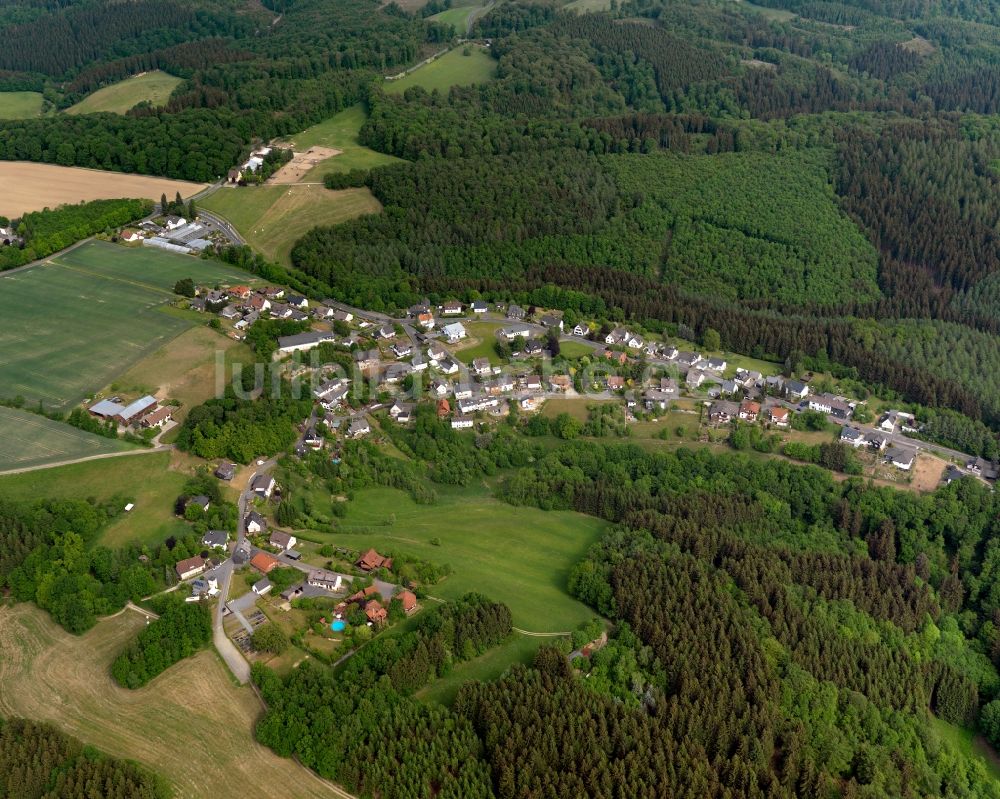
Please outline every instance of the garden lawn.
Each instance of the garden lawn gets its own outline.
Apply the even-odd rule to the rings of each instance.
[[[0,119],[24,119],[40,116],[43,106],[43,95],[36,92],[21,91],[17,92],[0,92]]]
[[[124,114],[139,103],[147,101],[154,107],[165,105],[169,97],[182,80],[159,70],[135,76],[97,90],[66,110],[67,114],[85,114],[101,112]]]
[[[340,527],[341,533],[323,536],[325,540],[357,549],[374,548],[413,555],[432,562],[451,565],[455,573],[437,585],[427,587],[430,594],[443,599],[455,599],[473,590],[510,606],[515,626],[534,632],[567,632],[594,615],[591,609],[568,595],[566,588],[569,572],[608,526],[604,521],[576,513],[511,506],[494,499],[484,485],[461,488],[434,486],[439,498],[435,505],[417,505],[404,492],[392,489],[368,489],[357,492]]]
[[[320,163],[304,176],[303,182],[321,182],[325,174],[335,172],[347,172],[353,169],[369,169],[393,163],[400,162],[398,158],[369,149],[359,143],[359,132],[367,117],[366,109],[360,104],[346,109],[332,117],[293,136],[290,143],[296,151],[303,151],[315,146],[329,147],[341,150],[341,154]]]
[[[201,206],[229,220],[251,245],[270,259],[291,266],[290,253],[295,243],[312,228],[319,226],[330,226],[367,214],[380,212],[382,206],[367,188],[355,188],[332,192],[321,185],[270,185],[221,189],[202,201]]]
[[[398,94],[413,86],[421,86],[430,92],[436,89],[445,93],[452,86],[463,86],[489,81],[495,76],[497,64],[488,51],[480,47],[470,45],[470,56],[463,55],[464,47],[455,48],[428,64],[423,65],[399,80],[387,81],[384,86],[386,93]]]
[[[72,459],[136,449],[134,445],[85,432],[67,424],[50,420],[29,412],[0,406],[0,471],[38,466]]]
[[[0,291],[4,298],[4,324],[0,331],[0,390],[6,397],[23,396],[30,403],[43,402],[47,408],[65,410],[78,403],[191,326],[191,320],[163,313],[162,305],[177,298],[169,289],[183,276],[210,283],[245,281],[250,275],[215,262],[146,249],[133,249],[92,241],[45,264],[0,275]]]
[[[47,499],[84,499],[92,497],[102,501],[117,496],[136,504],[131,512],[118,515],[101,534],[96,542],[109,546],[119,546],[135,540],[155,546],[171,535],[189,532],[191,527],[173,515],[174,503],[191,471],[189,463],[183,457],[167,452],[150,452],[145,454],[104,459],[10,475],[0,475],[0,499],[28,501],[43,497]]]

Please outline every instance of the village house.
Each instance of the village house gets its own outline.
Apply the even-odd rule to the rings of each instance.
[[[340,378],[336,378],[322,383],[313,390],[313,395],[317,400],[327,403],[333,403],[338,402],[347,395],[349,388],[346,380]]]
[[[888,444],[889,440],[887,436],[880,432],[875,430],[871,430],[864,435],[864,443],[871,448],[877,451],[881,451],[885,450]]]
[[[636,334],[631,334],[625,343],[628,348],[638,350],[643,348],[645,343],[643,338]]]
[[[727,367],[727,363],[725,359],[717,358],[709,358],[706,367],[709,371],[720,373],[724,371]]]
[[[273,477],[267,474],[257,474],[251,482],[250,487],[253,492],[259,497],[264,498],[270,498],[275,487],[275,481]]]
[[[712,403],[709,410],[709,419],[714,424],[720,425],[729,423],[734,418],[738,416],[739,410],[739,406],[734,402],[721,400]]]
[[[414,417],[416,407],[414,403],[402,403],[396,402],[390,409],[389,414],[397,423],[406,424],[410,422]]]
[[[458,383],[453,388],[453,395],[456,400],[465,400],[471,398],[473,393],[472,385],[467,383]]]
[[[263,292],[266,297],[271,300],[280,299],[284,297],[285,293],[284,288],[277,286],[269,286],[264,288]]]
[[[457,361],[449,356],[440,360],[438,363],[437,367],[439,371],[446,375],[450,375],[457,374],[460,370],[461,367]]]
[[[474,419],[470,416],[456,416],[451,419],[451,429],[471,429],[474,425]]]
[[[297,542],[296,536],[278,530],[273,530],[268,541],[270,545],[283,551],[294,547]]]
[[[706,378],[706,374],[702,370],[693,368],[688,370],[685,379],[685,383],[689,389],[695,389],[701,386],[704,382]]]
[[[354,439],[359,438],[368,434],[372,431],[369,423],[365,417],[359,417],[352,420],[347,431],[347,437]]]
[[[204,512],[208,511],[211,505],[210,500],[207,496],[202,495],[190,496],[185,500],[184,505],[185,510],[192,507],[196,507],[200,509]]]
[[[849,404],[837,397],[828,393],[810,396],[808,402],[808,409],[833,416],[839,419],[846,421],[852,413],[852,409]]]
[[[787,428],[790,422],[789,415],[789,409],[781,406],[773,406],[768,411],[768,418],[770,423],[779,428]]]
[[[618,327],[608,333],[604,339],[606,344],[611,345],[625,345],[631,337],[631,335],[627,329]]]
[[[559,332],[563,332],[564,326],[563,320],[555,315],[547,314],[542,316],[539,322],[543,328],[554,328],[559,330]]]
[[[405,363],[392,363],[387,366],[382,377],[384,383],[388,385],[396,385],[402,382],[413,370],[409,364]]]
[[[573,328],[571,332],[573,336],[580,337],[586,337],[589,333],[589,329],[585,324],[579,323]]]
[[[195,556],[182,560],[176,563],[175,570],[180,580],[186,580],[197,575],[202,573],[206,567],[206,562],[201,556]]]
[[[912,467],[916,457],[915,451],[909,448],[895,447],[891,447],[886,451],[885,456],[886,462],[903,471],[909,471]]]
[[[544,352],[545,348],[544,344],[540,340],[534,339],[529,339],[523,342],[523,351],[526,356],[539,356]]]
[[[356,350],[354,353],[354,361],[358,369],[363,372],[368,372],[378,368],[381,362],[381,352],[377,349],[371,349],[369,350]]]
[[[482,314],[487,313],[489,309],[488,304],[484,301],[480,300],[472,301],[471,308],[472,313],[477,314]]]
[[[532,334],[531,328],[523,325],[516,325],[502,328],[497,331],[497,335],[504,338],[509,342],[517,338],[530,338]]]
[[[645,409],[649,411],[654,411],[658,410],[663,411],[667,410],[670,404],[672,398],[669,393],[656,389],[649,389],[643,395],[643,401]]]
[[[474,371],[477,376],[486,376],[492,373],[492,367],[488,358],[482,357],[476,358],[472,361],[472,366]]]
[[[676,360],[679,355],[678,349],[674,346],[669,344],[664,346],[661,354],[665,359],[670,360]]]
[[[739,418],[746,421],[753,422],[757,420],[761,407],[759,403],[751,400],[743,400],[739,408]]]
[[[120,240],[127,243],[132,243],[140,241],[143,239],[142,234],[133,229],[126,229],[120,235]],[[4,237],[5,243],[9,243],[6,237]]]
[[[334,310],[325,305],[319,304],[312,309],[312,314],[315,319],[324,320],[332,318],[334,314]]]
[[[564,392],[572,387],[572,379],[567,375],[552,375],[549,379],[549,387],[552,392]]]
[[[286,302],[291,306],[300,310],[304,310],[309,307],[309,303],[308,299],[302,296],[294,295],[289,295]]]
[[[259,580],[252,585],[252,592],[258,596],[262,596],[270,592],[273,586],[269,580],[265,577]]]
[[[677,395],[678,389],[677,381],[673,378],[661,377],[659,383],[659,390],[664,393],[669,395],[672,397]]]
[[[303,333],[280,337],[278,339],[278,353],[289,353],[297,351],[307,351],[319,346],[320,344],[329,342],[332,343],[336,341],[336,335],[331,332],[303,332]]]
[[[269,311],[271,304],[270,300],[259,294],[254,294],[249,300],[248,304],[251,309],[260,312]]]
[[[376,334],[378,338],[387,340],[393,338],[396,334],[394,325],[385,322],[378,330]]]
[[[428,330],[434,329],[435,321],[433,315],[429,312],[422,312],[417,317],[417,322],[423,329]]]
[[[259,551],[250,559],[250,565],[262,574],[266,575],[276,568],[280,566],[280,561],[272,555],[266,552]]]
[[[342,584],[342,576],[317,570],[310,572],[306,581],[308,585],[331,592],[336,592],[341,590]]]
[[[348,323],[352,321],[354,317],[352,313],[347,311],[341,310],[334,310],[333,315],[333,320],[341,322]]]
[[[224,530],[209,530],[203,536],[201,540],[202,546],[217,549],[226,549],[229,538],[228,532]]]
[[[142,417],[139,424],[144,428],[163,428],[168,422],[172,420],[172,408],[167,406],[163,406]]]
[[[406,358],[412,355],[413,351],[413,347],[408,339],[397,339],[391,346],[392,351],[398,359]]]
[[[402,589],[392,599],[399,600],[403,610],[406,615],[410,615],[418,609],[418,604],[416,596],[410,590]]]
[[[701,362],[702,358],[701,354],[696,352],[680,351],[675,358],[681,366],[692,367]]]
[[[442,329],[443,334],[445,335],[449,343],[455,343],[467,337],[467,333],[466,330],[460,322],[455,322],[444,326]]]
[[[785,393],[788,398],[795,400],[801,400],[806,398],[809,393],[809,385],[799,380],[790,380],[784,383]]]
[[[437,415],[439,419],[445,419],[451,412],[450,402],[445,397],[437,400],[436,409]]]
[[[625,385],[625,378],[621,376],[611,375],[606,378],[606,386],[609,391],[619,391],[624,389]]]
[[[361,554],[355,564],[359,568],[363,571],[370,572],[381,568],[392,569],[392,559],[382,556],[374,549],[369,549]]]
[[[255,511],[250,511],[245,518],[245,529],[247,533],[255,534],[264,531],[267,526],[266,520],[262,515]]]
[[[214,473],[214,476],[221,480],[228,481],[232,480],[235,476],[236,472],[236,468],[235,464],[224,461],[219,464]]]
[[[448,300],[440,308],[442,315],[454,316],[462,314],[463,310],[463,306],[461,302],[454,300]]]
[[[513,320],[522,321],[526,318],[526,313],[524,309],[515,304],[510,304],[506,313],[506,317]]]
[[[540,376],[536,374],[532,374],[524,377],[524,387],[531,391],[540,391],[542,387],[542,381]]]
[[[839,440],[843,443],[856,448],[865,444],[865,436],[863,432],[856,428],[844,425],[841,430]]]
[[[410,362],[411,365],[414,371],[425,371],[428,367],[428,361],[420,352],[414,354]]]
[[[609,349],[604,349],[600,354],[602,358],[612,361],[620,365],[623,365],[627,362],[628,358],[627,354],[623,351],[617,351]]]
[[[378,600],[373,599],[366,602],[364,606],[364,612],[369,621],[375,626],[380,626],[386,622],[388,613]]]

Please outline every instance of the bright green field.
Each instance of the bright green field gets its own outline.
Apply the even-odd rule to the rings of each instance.
[[[509,640],[502,645],[490,650],[481,657],[456,665],[448,675],[434,681],[416,694],[419,699],[451,705],[458,691],[464,683],[472,680],[487,681],[497,679],[512,665],[516,663],[530,664],[541,645],[552,642],[552,638],[526,636],[515,632]]]
[[[202,201],[201,205],[229,220],[250,244],[270,259],[291,266],[290,253],[295,243],[313,227],[335,225],[362,215],[379,212],[382,206],[366,187],[332,191],[320,185],[266,185],[262,186],[220,189]]]
[[[395,157],[377,152],[361,145],[358,140],[359,132],[367,117],[366,111],[362,105],[355,105],[316,125],[296,134],[290,139],[295,150],[302,151],[314,146],[321,146],[335,148],[341,150],[341,154],[320,163],[304,176],[303,182],[320,181],[325,174],[333,172],[347,172],[353,169],[369,169],[400,161]]]
[[[43,106],[43,97],[41,93],[33,92],[0,92],[0,119],[23,119],[40,116]]]
[[[107,112],[123,114],[141,102],[148,101],[154,106],[163,106],[175,88],[181,83],[181,79],[158,70],[127,79],[98,90],[65,111],[70,114],[84,114],[102,112]]]
[[[439,90],[445,93],[452,86],[461,86],[490,81],[495,76],[497,63],[485,49],[472,45],[470,56],[463,55],[463,47],[455,48],[429,64],[422,66],[401,79],[385,82],[384,87],[386,92],[393,94],[400,93],[413,86],[421,86],[428,91]]]
[[[937,718],[933,718],[933,727],[940,737],[953,745],[968,758],[981,761],[992,778],[1000,780],[1000,759],[981,738],[977,736],[970,730],[953,725]]]
[[[451,8],[430,17],[431,20],[445,24],[450,24],[455,28],[457,36],[465,36],[468,28],[468,20],[471,15],[478,10],[481,6],[476,4]]]
[[[67,424],[56,422],[29,412],[0,406],[0,471],[36,466],[83,457],[134,449],[133,445],[84,432]]]
[[[187,475],[170,468],[171,452],[151,452],[146,454],[98,460],[0,477],[0,497],[13,500],[30,500],[42,497],[49,499],[83,499],[93,497],[101,501],[121,494],[136,504],[130,513],[118,516],[100,536],[100,543],[110,546],[118,546],[136,539],[156,545],[172,534],[187,532],[190,527],[173,515],[173,503],[180,494]]]
[[[188,277],[207,282],[245,282],[247,274],[212,261],[147,249],[130,249],[103,242],[89,242],[49,263],[0,276],[0,293],[4,298],[3,324],[0,328],[0,390],[6,396],[23,395],[31,404],[41,400],[47,407],[61,410],[77,403],[190,326],[191,320],[163,313],[159,306],[175,298],[170,289],[179,278]]]
[[[451,564],[454,574],[428,590],[433,596],[450,600],[476,590],[511,607],[515,626],[534,632],[566,632],[594,615],[592,610],[565,593],[569,573],[607,526],[604,521],[572,512],[547,512],[532,508],[514,507],[492,498],[488,489],[482,485],[459,489],[435,485],[439,498],[435,505],[417,505],[404,492],[391,489],[370,489],[357,492],[339,529],[354,532],[330,534],[330,540],[358,549],[372,547],[412,554],[432,562]],[[437,537],[440,546],[429,543]]]

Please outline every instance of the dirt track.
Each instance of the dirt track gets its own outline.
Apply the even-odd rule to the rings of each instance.
[[[13,218],[25,212],[41,210],[46,207],[54,208],[58,205],[98,199],[131,198],[146,198],[157,201],[163,193],[172,199],[178,191],[184,198],[197,194],[208,185],[155,177],[27,162],[0,162],[0,184],[3,188],[0,198],[0,214]]]
[[[267,184],[284,185],[300,183],[307,173],[320,163],[328,159],[341,154],[343,150],[320,146],[314,146],[303,152],[296,152],[291,160],[272,175]]]

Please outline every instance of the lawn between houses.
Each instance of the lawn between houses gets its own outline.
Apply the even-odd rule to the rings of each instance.
[[[0,332],[0,389],[6,397],[23,396],[31,405],[40,401],[48,408],[66,411],[190,327],[192,321],[162,312],[162,305],[176,298],[171,289],[179,278],[190,277],[201,282],[233,284],[249,280],[249,274],[220,263],[148,249],[127,248],[91,241],[45,264],[0,276],[0,289],[4,298],[4,325]]]
[[[434,485],[439,500],[433,505],[417,505],[402,491],[383,488],[358,490],[335,534],[309,533],[309,538],[357,549],[371,548],[408,554],[436,563],[452,565],[453,574],[427,590],[432,596],[447,600],[458,598],[473,590],[510,606],[515,626],[534,632],[566,632],[594,615],[592,610],[566,593],[569,572],[607,527],[607,522],[578,513],[512,506],[493,498],[489,488],[482,484],[463,488]]]

